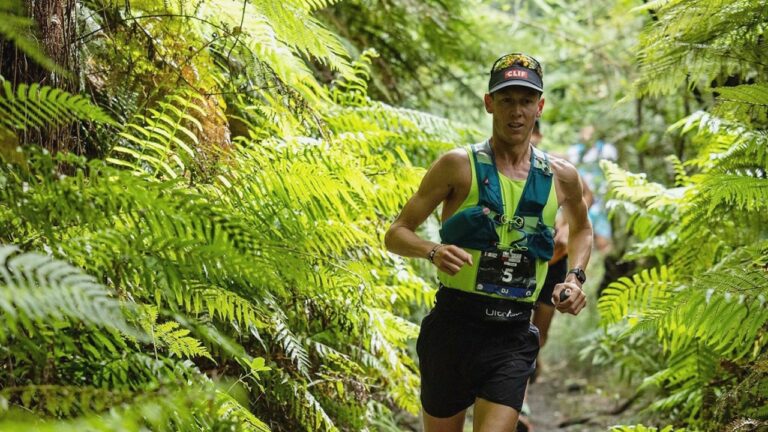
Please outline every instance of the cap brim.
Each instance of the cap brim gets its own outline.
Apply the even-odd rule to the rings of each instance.
[[[531,88],[538,91],[543,93],[543,88],[527,81],[521,80],[512,80],[508,81],[505,81],[498,84],[496,86],[489,90],[489,93],[493,93],[503,88],[511,86],[521,86]]]

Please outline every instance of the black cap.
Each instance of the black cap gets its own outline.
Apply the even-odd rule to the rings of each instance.
[[[489,94],[509,86],[521,86],[528,87],[543,93],[542,69],[538,61],[532,57],[521,53],[512,53],[501,57],[494,62],[491,71],[489,83]]]

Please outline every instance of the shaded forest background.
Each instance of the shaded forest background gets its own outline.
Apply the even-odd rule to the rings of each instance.
[[[433,273],[423,260],[404,260],[383,251],[382,235],[431,162],[441,151],[485,137],[489,124],[481,103],[490,63],[503,52],[524,51],[543,61],[547,103],[543,118],[544,148],[558,153],[577,140],[580,127],[594,124],[597,137],[615,144],[619,162],[605,162],[616,244],[599,304],[600,322],[583,341],[582,360],[616,375],[648,396],[641,422],[665,429],[758,431],[768,429],[768,238],[766,234],[768,144],[768,4],[752,0],[588,1],[319,0],[247,1],[0,0],[0,244],[0,430],[116,430],[395,431],[411,429],[419,409],[417,369],[412,349],[418,323],[434,297]],[[614,430],[651,431],[656,427],[628,424]],[[429,236],[437,221],[431,219],[423,233]]]

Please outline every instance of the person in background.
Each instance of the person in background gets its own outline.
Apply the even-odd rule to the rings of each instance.
[[[580,141],[568,148],[568,159],[577,167],[584,182],[593,192],[593,199],[589,209],[589,216],[593,227],[595,246],[604,255],[610,252],[612,248],[612,229],[605,205],[605,197],[607,190],[607,186],[603,172],[599,165],[600,160],[607,159],[615,162],[618,158],[618,152],[615,146],[601,139],[595,139],[595,128],[592,124],[582,127],[579,135]]]

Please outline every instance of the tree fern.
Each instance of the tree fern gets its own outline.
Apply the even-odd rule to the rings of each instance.
[[[101,136],[111,163],[60,154],[54,156],[26,149],[0,166],[0,223],[9,227],[2,235],[25,250],[40,249],[93,275],[116,298],[127,323],[144,330],[144,337],[73,327],[25,339],[1,361],[23,358],[30,373],[2,371],[19,388],[38,387],[27,405],[37,413],[45,413],[44,385],[64,389],[75,381],[85,399],[91,388],[116,396],[93,416],[84,399],[67,410],[50,405],[62,418],[39,424],[40,430],[91,428],[135,430],[139,423],[158,430],[211,430],[232,426],[234,430],[266,430],[265,423],[278,430],[367,430],[378,424],[397,424],[396,411],[418,411],[416,367],[407,350],[416,326],[399,317],[430,301],[433,292],[406,261],[390,256],[381,247],[383,229],[414,189],[423,170],[413,166],[470,137],[470,129],[435,116],[372,102],[367,95],[368,60],[365,56],[352,67],[344,45],[310,14],[333,1],[292,1],[285,5],[201,2],[182,4],[138,0],[128,3],[87,2],[90,82],[100,101],[116,109],[125,126]],[[129,65],[132,73],[116,90],[109,69]],[[238,398],[223,397],[205,376],[238,389]],[[333,88],[324,87],[312,74],[318,68],[332,72]],[[63,347],[49,360],[47,349],[55,340]],[[58,367],[54,376],[45,367],[52,362]],[[13,394],[7,400],[19,406],[19,395]],[[164,404],[154,403],[154,395],[167,398]],[[47,123],[37,114],[34,125]],[[13,420],[0,412],[0,422]]]
[[[667,94],[683,86],[712,92],[717,101],[712,110],[696,112],[672,125],[668,131],[680,135],[691,145],[688,160],[674,161],[675,189],[651,183],[642,175],[626,173],[614,165],[603,163],[614,200],[614,212],[628,212],[630,233],[637,235],[634,249],[626,258],[653,257],[676,276],[666,291],[641,280],[649,280],[647,269],[630,279],[613,282],[599,303],[607,337],[642,338],[647,346],[655,341],[663,356],[661,367],[645,367],[647,388],[655,388],[659,395],[650,408],[667,412],[682,422],[708,430],[724,430],[736,424],[758,430],[762,424],[760,414],[748,407],[765,402],[740,383],[747,379],[750,388],[762,388],[767,381],[764,375],[752,373],[764,362],[768,285],[763,262],[765,246],[765,209],[766,137],[762,127],[765,123],[765,81],[768,75],[759,53],[764,51],[765,5],[744,1],[678,0],[648,3],[640,9],[651,11],[658,21],[648,27],[641,40],[640,62],[642,78],[635,83],[640,94]],[[600,344],[621,359],[622,349],[601,340]],[[650,304],[644,296],[655,292],[666,294]]]

